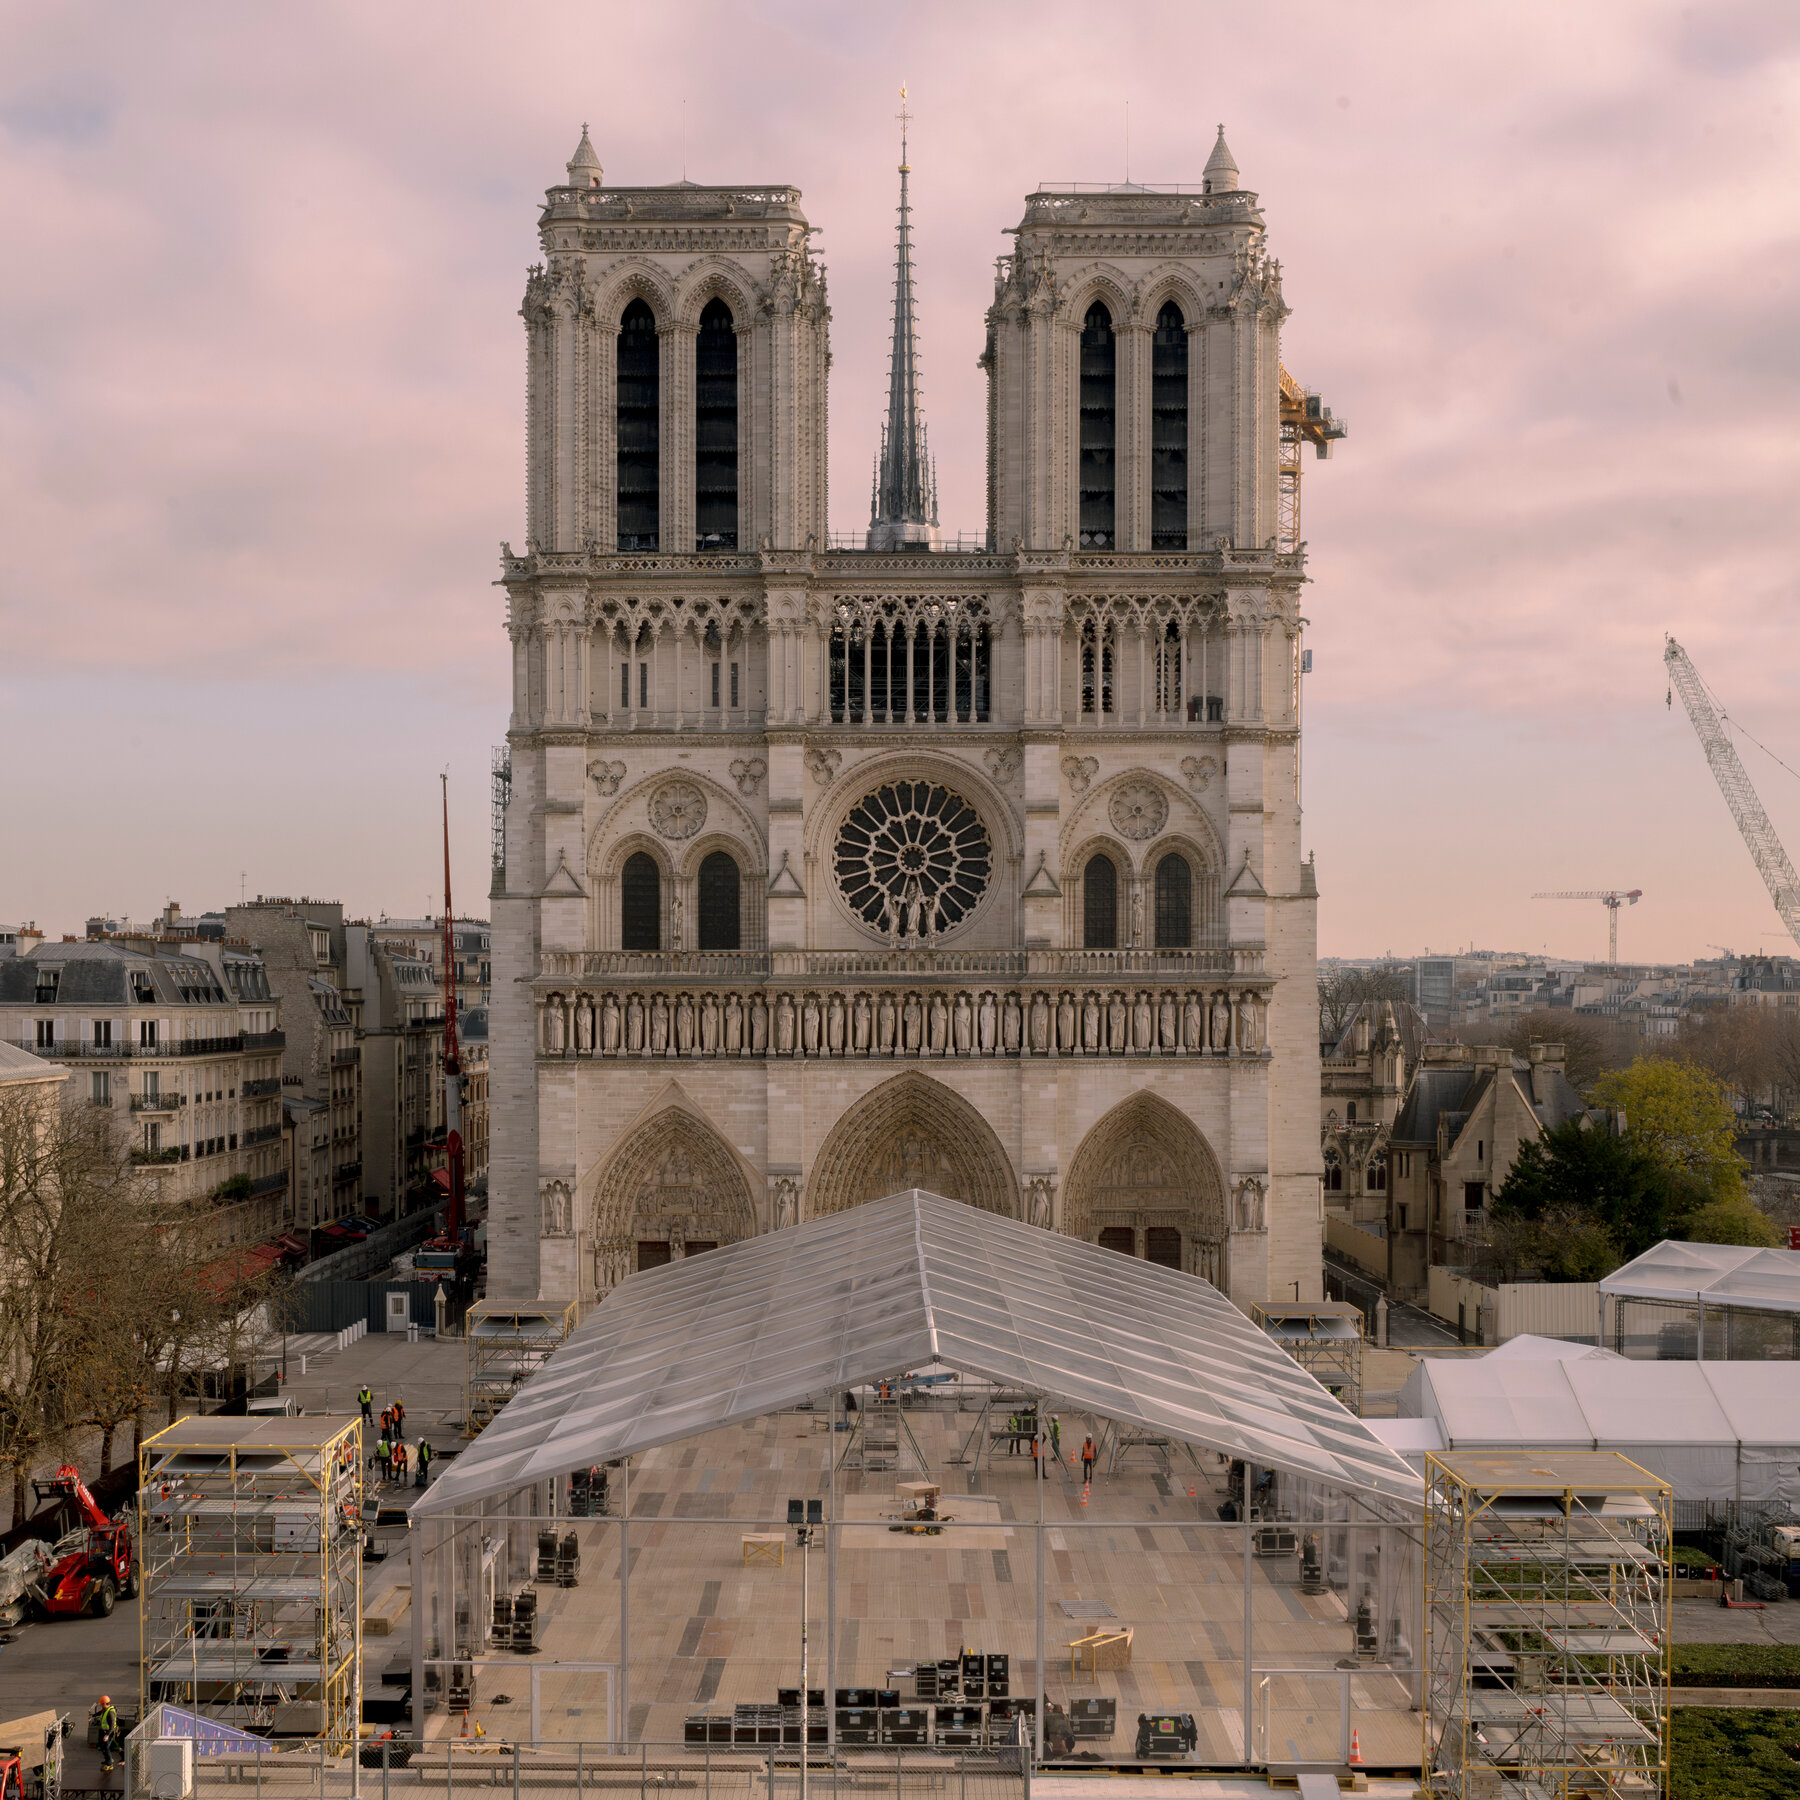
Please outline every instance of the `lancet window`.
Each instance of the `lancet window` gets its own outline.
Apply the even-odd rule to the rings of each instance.
[[[1188,437],[1188,350],[1186,324],[1179,307],[1170,301],[1161,308],[1152,337],[1152,472],[1151,543],[1153,549],[1186,550],[1188,541],[1187,441]]]
[[[648,853],[640,851],[627,858],[621,873],[621,948],[630,951],[656,951],[661,949],[661,880],[659,867]]]
[[[1089,949],[1113,949],[1118,947],[1117,869],[1111,859],[1103,854],[1096,854],[1088,860],[1083,872],[1083,947]]]
[[[982,600],[892,598],[878,601],[841,601],[835,610],[830,641],[830,710],[832,723],[854,725],[975,724],[989,721],[992,655],[991,630]]]
[[[616,455],[617,469],[617,548],[621,551],[656,551],[659,547],[660,509],[660,390],[657,329],[654,317],[642,299],[634,299],[622,313],[617,348]]]
[[[702,310],[696,342],[696,425],[695,434],[696,550],[735,550],[738,546],[738,392],[737,343],[732,312],[722,300],[715,298]]]
[[[1116,340],[1110,315],[1103,304],[1096,302],[1088,311],[1080,338],[1079,527],[1078,549],[1086,550],[1112,549],[1115,544],[1116,460]]]
[[[697,880],[698,948],[702,950],[736,950],[740,948],[740,874],[737,862],[725,851],[714,851],[701,861]]]

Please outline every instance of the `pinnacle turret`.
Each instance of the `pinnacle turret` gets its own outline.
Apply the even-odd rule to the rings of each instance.
[[[902,131],[894,312],[888,406],[877,467],[867,548],[888,549],[910,545],[931,546],[939,541],[935,475],[930,460],[921,406],[910,219],[906,93],[902,85]]]
[[[584,121],[580,140],[574,155],[567,165],[568,185],[575,187],[600,187],[603,181],[603,168],[590,140],[588,124]]]
[[[1223,123],[1220,123],[1215,145],[1203,172],[1203,191],[1210,193],[1236,192],[1240,186],[1240,172],[1225,139]]]

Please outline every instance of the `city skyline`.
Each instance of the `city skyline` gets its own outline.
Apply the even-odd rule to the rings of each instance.
[[[438,870],[437,771],[450,765],[458,911],[486,908],[489,747],[505,734],[496,546],[521,537],[518,310],[535,200],[561,173],[585,118],[610,182],[789,180],[801,187],[832,282],[832,530],[860,531],[888,368],[897,86],[908,79],[924,386],[948,532],[981,530],[984,391],[975,362],[1000,230],[1039,180],[1115,180],[1139,181],[1197,181],[1219,119],[1263,209],[1295,314],[1283,359],[1351,424],[1334,460],[1305,469],[1311,576],[1304,845],[1317,854],[1322,955],[1369,955],[1369,944],[1521,944],[1603,959],[1605,912],[1530,901],[1540,888],[1642,887],[1620,930],[1624,961],[1789,948],[1681,711],[1662,706],[1665,628],[1753,734],[1795,764],[1792,437],[1783,428],[1796,271],[1790,91],[1800,26],[1778,7],[1664,7],[1288,8],[1277,23],[1146,7],[1093,44],[1073,6],[1032,13],[1033,57],[1010,53],[1026,14],[916,7],[901,21],[771,0],[619,21],[545,9],[568,53],[546,69],[537,34],[470,12],[237,17],[200,40],[80,6],[20,24],[0,93],[0,170],[17,256],[0,294],[0,494],[30,548],[0,588],[11,783],[6,813],[33,853],[0,870],[0,918],[77,930],[89,911],[229,904],[239,890],[328,892],[358,911],[418,912]],[[1778,829],[1800,842],[1791,777],[1747,745],[1743,755]],[[729,53],[697,62],[696,31]]]

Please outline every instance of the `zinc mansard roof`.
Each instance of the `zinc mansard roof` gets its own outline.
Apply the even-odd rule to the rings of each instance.
[[[414,1506],[415,1513],[448,1513],[563,1472],[653,1448],[934,1362],[1071,1411],[1084,1411],[1306,1478],[1417,1505],[1423,1488],[1412,1469],[1206,1281],[914,1189],[633,1276],[608,1297]]]

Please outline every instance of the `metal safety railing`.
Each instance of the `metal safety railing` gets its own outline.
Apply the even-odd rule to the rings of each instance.
[[[649,1799],[680,1787],[701,1800],[773,1800],[803,1793],[821,1800],[935,1795],[947,1800],[1023,1800],[1029,1781],[1018,1750],[949,1753],[915,1748],[811,1749],[803,1762],[799,1747],[737,1748],[656,1743],[614,1744],[585,1740],[563,1743],[453,1737],[420,1741],[389,1737],[363,1741],[357,1757],[331,1755],[319,1744],[244,1743],[245,1732],[214,1737],[157,1739],[127,1742],[124,1800],[192,1800],[204,1793],[231,1800],[377,1800],[397,1800],[409,1793],[485,1795],[510,1790],[514,1800],[580,1800],[603,1793],[607,1800]]]

